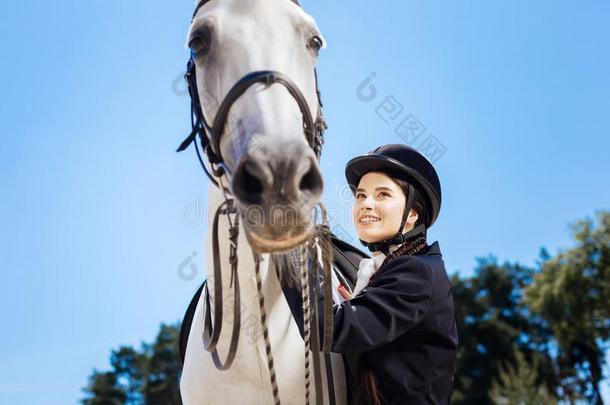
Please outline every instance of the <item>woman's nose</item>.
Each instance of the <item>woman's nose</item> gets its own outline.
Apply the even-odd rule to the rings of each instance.
[[[367,197],[362,201],[361,208],[362,209],[364,209],[369,210],[374,208],[374,201],[371,197]]]

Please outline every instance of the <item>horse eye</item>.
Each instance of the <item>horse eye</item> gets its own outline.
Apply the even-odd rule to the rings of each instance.
[[[311,49],[317,54],[323,46],[323,42],[321,38],[317,36],[315,36],[310,39],[309,44],[308,44],[310,49]]]
[[[202,56],[208,51],[210,46],[209,35],[198,35],[194,37],[189,43],[189,47],[192,55],[197,57]]]

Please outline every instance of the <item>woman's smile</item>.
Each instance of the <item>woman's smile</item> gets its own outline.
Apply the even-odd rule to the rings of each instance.
[[[373,215],[367,214],[362,214],[359,219],[359,223],[363,225],[368,225],[380,222],[382,220],[378,217]]]

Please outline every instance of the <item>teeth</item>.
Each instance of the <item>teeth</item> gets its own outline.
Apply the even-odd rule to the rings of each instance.
[[[370,223],[377,222],[380,220],[377,218],[364,218],[360,220],[360,223]]]

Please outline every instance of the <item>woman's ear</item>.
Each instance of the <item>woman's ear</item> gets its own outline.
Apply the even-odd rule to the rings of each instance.
[[[411,209],[408,216],[405,226],[405,230],[409,230],[414,228],[414,224],[416,223],[419,218],[418,214],[417,213],[414,209]]]

